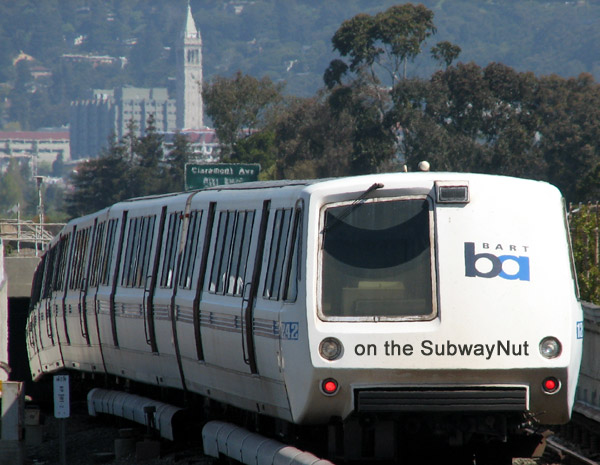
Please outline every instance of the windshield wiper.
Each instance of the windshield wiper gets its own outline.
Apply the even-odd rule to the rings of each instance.
[[[346,208],[338,217],[334,217],[334,221],[329,225],[327,225],[320,233],[326,233],[330,231],[344,220],[348,216],[359,206],[363,204],[368,194],[376,190],[384,187],[383,183],[374,183],[363,193],[349,205]]]

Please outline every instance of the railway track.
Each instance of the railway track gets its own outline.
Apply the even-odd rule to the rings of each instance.
[[[580,452],[574,449],[570,446],[565,445],[552,438],[546,439],[547,444],[546,446],[548,450],[544,456],[551,461],[548,463],[557,463],[553,460],[556,456],[561,461],[558,463],[567,463],[573,465],[599,465],[598,461],[589,458],[585,456]]]
[[[589,465],[600,465],[600,409],[594,406],[581,402],[576,402],[573,412],[572,420],[567,424],[560,427],[556,436],[551,436],[546,439],[547,449],[546,457],[559,458],[561,463]]]

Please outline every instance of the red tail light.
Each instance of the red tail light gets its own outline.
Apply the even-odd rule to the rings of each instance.
[[[547,393],[554,393],[558,391],[560,387],[560,383],[556,378],[552,377],[545,378],[542,384],[543,390]]]
[[[323,393],[327,395],[332,395],[336,394],[339,388],[338,382],[335,380],[331,378],[330,378],[323,381],[322,380],[321,386]]]

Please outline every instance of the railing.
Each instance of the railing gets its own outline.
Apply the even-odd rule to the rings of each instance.
[[[44,249],[45,245],[49,243],[65,224],[61,223],[36,223],[32,221],[8,219],[2,219],[0,222],[0,237],[10,249],[16,249],[17,253],[20,253],[22,248],[33,249],[36,256]]]

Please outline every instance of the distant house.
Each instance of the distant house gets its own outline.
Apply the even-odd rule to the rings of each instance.
[[[200,163],[214,163],[220,160],[219,149],[219,143],[214,129],[205,128],[198,130],[189,130],[181,131],[181,134],[185,135],[193,153],[193,162]],[[164,140],[163,149],[166,155],[173,148],[173,144],[174,132],[164,133]]]

